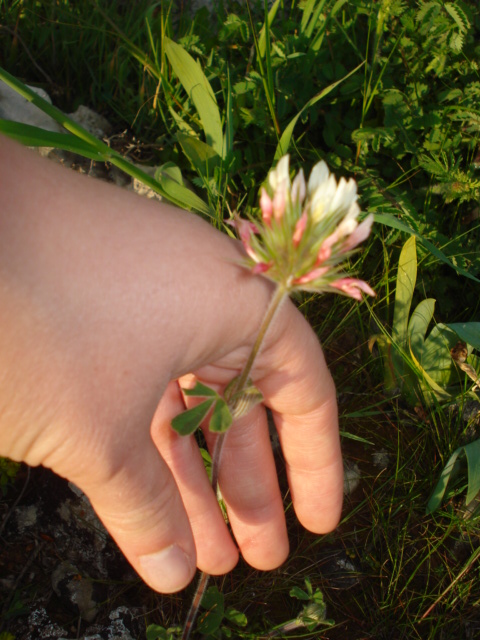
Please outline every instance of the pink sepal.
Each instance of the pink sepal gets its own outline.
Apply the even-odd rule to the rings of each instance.
[[[258,263],[252,267],[251,272],[256,275],[259,274],[265,273],[267,271],[273,266],[272,263],[267,263],[261,262],[259,263]]]

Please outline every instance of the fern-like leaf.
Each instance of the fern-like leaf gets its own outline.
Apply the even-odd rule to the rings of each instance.
[[[432,14],[434,13],[438,15],[440,7],[439,3],[434,0],[424,3],[417,12],[415,18],[417,22],[423,23],[431,20]]]
[[[452,50],[456,53],[462,52],[461,51],[463,47],[464,41],[464,39],[463,34],[459,32],[453,32],[450,37],[449,41],[449,45]]]
[[[455,22],[458,28],[461,33],[466,33],[470,27],[470,23],[465,13],[459,5],[450,2],[446,2],[444,7],[447,12]]]

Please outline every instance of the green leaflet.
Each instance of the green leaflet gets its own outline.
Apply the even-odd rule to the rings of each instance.
[[[193,434],[200,426],[203,421],[206,417],[216,400],[212,398],[207,400],[192,408],[185,411],[178,415],[172,420],[171,425],[172,427],[179,435],[186,436]]]
[[[223,399],[219,399],[215,404],[212,416],[209,423],[209,431],[216,433],[225,433],[233,423],[233,416],[227,404]]]
[[[213,389],[197,381],[195,385],[192,389],[182,389],[185,395],[191,397],[206,397],[208,399],[196,406],[183,412],[173,419],[171,425],[180,435],[191,435],[199,427],[213,408],[209,423],[209,430],[216,433],[222,433],[226,432],[233,422],[233,416],[225,400]]]

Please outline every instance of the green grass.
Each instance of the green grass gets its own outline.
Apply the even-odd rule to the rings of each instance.
[[[366,345],[380,323],[391,334],[398,257],[410,232],[417,235],[418,268],[413,307],[428,296],[436,299],[435,323],[479,321],[478,282],[480,275],[478,204],[480,193],[479,145],[480,129],[480,14],[475,0],[403,2],[399,0],[285,0],[274,5],[267,21],[265,3],[250,1],[250,9],[234,2],[217,2],[213,15],[202,9],[191,20],[184,2],[94,2],[0,1],[0,60],[9,74],[47,89],[56,105],[68,113],[84,103],[107,116],[118,131],[148,146],[150,164],[174,166],[218,228],[234,209],[255,214],[260,186],[280,149],[290,151],[292,166],[308,169],[322,157],[337,174],[356,177],[363,210],[378,214],[374,235],[351,268],[374,286],[378,296],[372,304],[357,305],[348,300],[305,298],[297,301],[321,339],[337,385],[345,456],[362,470],[362,484],[346,502],[342,521],[335,534],[317,538],[296,525],[281,469],[292,548],[288,562],[278,570],[263,575],[241,563],[231,574],[213,581],[225,596],[225,604],[245,613],[249,622],[230,637],[259,637],[300,614],[303,602],[289,595],[293,588],[304,588],[306,578],[322,592],[335,625],[294,631],[289,637],[342,638],[467,638],[479,633],[479,515],[464,516],[462,474],[440,510],[425,516],[427,502],[450,453],[472,438],[473,425],[462,421],[460,410],[436,403],[415,407],[402,394],[385,394],[382,357]],[[150,608],[145,624],[180,625],[188,607],[188,593],[160,599],[144,591]],[[205,90],[202,102],[187,81],[189,60],[168,39],[200,62]],[[333,557],[350,562],[354,575],[336,576],[331,570]],[[374,453],[383,450],[390,460],[384,469],[374,465]],[[459,407],[473,397],[466,381],[458,394]]]

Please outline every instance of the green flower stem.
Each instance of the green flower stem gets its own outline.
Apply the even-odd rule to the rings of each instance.
[[[262,345],[263,341],[272,321],[281,304],[288,295],[288,291],[286,287],[278,283],[274,292],[264,317],[257,337],[245,366],[238,380],[237,389],[239,391],[245,387],[254,363]]]
[[[278,284],[273,294],[266,312],[263,319],[255,341],[245,366],[238,378],[234,390],[236,395],[249,385],[249,377],[256,359],[260,351],[267,332],[274,318],[282,303],[288,295],[288,290],[285,286]],[[198,584],[189,610],[184,625],[182,633],[181,640],[188,640],[190,636],[200,605],[209,583],[210,576],[205,572],[201,572]],[[212,455],[212,461],[211,482],[213,491],[217,494],[218,482],[218,477],[221,459],[227,431],[218,435],[216,439]],[[234,406],[229,408],[234,410]]]
[[[267,332],[281,304],[288,295],[288,291],[284,286],[279,284],[276,288],[273,294],[248,359],[237,381],[235,388],[236,393],[240,392],[247,387],[250,374],[256,359],[259,353]],[[218,478],[221,456],[227,432],[218,435],[216,439],[212,456],[212,473],[211,482],[213,490],[216,494],[218,482]]]

